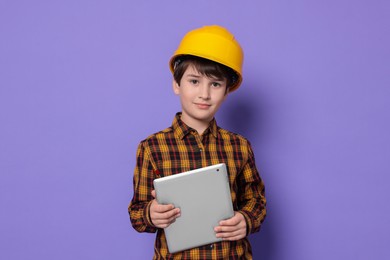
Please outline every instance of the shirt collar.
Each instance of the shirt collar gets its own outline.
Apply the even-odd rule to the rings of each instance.
[[[181,119],[181,112],[178,112],[175,116],[173,121],[172,126],[174,133],[178,138],[182,139],[188,134],[195,130],[184,123]],[[205,130],[204,135],[207,134],[211,133],[216,139],[218,135],[218,127],[215,118],[213,118],[209,124],[209,127]]]

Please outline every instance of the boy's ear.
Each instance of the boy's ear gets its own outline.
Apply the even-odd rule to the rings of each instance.
[[[172,84],[173,90],[176,95],[179,95],[180,91],[180,87],[178,83],[174,80],[173,80]]]

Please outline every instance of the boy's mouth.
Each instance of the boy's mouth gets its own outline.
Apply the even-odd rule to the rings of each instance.
[[[206,109],[210,107],[211,105],[210,104],[202,103],[194,103],[198,108],[202,109]]]

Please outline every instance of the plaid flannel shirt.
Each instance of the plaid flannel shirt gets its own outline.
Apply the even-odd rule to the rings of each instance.
[[[227,167],[230,183],[232,201],[234,210],[239,212],[244,216],[247,226],[247,235],[259,231],[260,227],[266,216],[264,185],[255,165],[254,155],[250,143],[242,136],[232,133],[217,126],[215,119],[211,121],[209,126],[203,134],[199,135],[196,131],[185,124],[180,118],[181,114],[177,113],[171,127],[150,136],[139,144],[137,151],[137,158],[133,181],[134,189],[134,194],[128,209],[132,225],[138,232],[157,232],[154,251],[154,259],[252,259],[252,253],[251,246],[247,237],[237,241],[224,241],[187,250],[173,254],[169,254],[163,229],[157,228],[152,224],[149,213],[149,209],[152,201],[153,179],[212,165],[220,163],[225,163]]]

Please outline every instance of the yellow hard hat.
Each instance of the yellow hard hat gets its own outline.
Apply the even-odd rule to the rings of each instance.
[[[171,72],[173,73],[175,60],[178,56],[185,55],[191,55],[203,58],[225,65],[235,71],[238,76],[238,78],[230,88],[229,92],[236,90],[240,85],[242,81],[243,50],[232,34],[226,28],[216,25],[212,25],[210,26],[205,26],[188,32],[183,38],[178,48],[170,60],[169,64]]]

